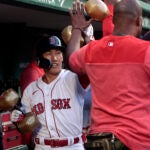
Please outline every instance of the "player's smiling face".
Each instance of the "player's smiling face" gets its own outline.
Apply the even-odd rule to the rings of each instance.
[[[48,51],[43,54],[43,57],[50,60],[52,63],[52,67],[48,71],[50,74],[57,75],[61,72],[63,59],[63,55],[61,51],[62,50],[52,49]]]

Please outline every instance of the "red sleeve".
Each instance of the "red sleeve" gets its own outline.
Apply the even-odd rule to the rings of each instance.
[[[82,75],[86,74],[85,65],[85,53],[88,48],[88,45],[90,44],[88,44],[82,47],[78,50],[75,51],[70,55],[69,60],[69,65],[72,71],[78,74]],[[93,41],[89,42],[90,43]]]
[[[112,22],[113,14],[113,5],[107,5],[108,8],[110,12],[109,16],[104,19],[102,23],[102,26],[103,36],[106,36],[112,34],[114,27],[113,20]]]
[[[23,92],[26,87],[32,82],[36,80],[44,74],[44,71],[42,70],[39,69],[41,68],[37,68],[31,65],[27,66],[27,67],[22,73],[20,77],[20,82],[21,96]]]

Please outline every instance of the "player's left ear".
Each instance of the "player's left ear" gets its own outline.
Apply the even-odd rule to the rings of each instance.
[[[136,22],[137,30],[138,34],[140,34],[142,30],[142,23],[143,19],[142,16],[138,16],[140,17],[137,17]]]

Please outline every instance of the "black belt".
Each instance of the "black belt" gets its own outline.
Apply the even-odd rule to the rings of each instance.
[[[100,133],[96,134],[87,135],[87,141],[84,145],[86,149],[90,149],[88,150],[95,148],[93,149],[106,150],[115,150],[119,148],[121,150],[131,150],[127,147],[118,139],[111,133],[107,132],[104,133]]]
[[[110,133],[105,132],[107,133],[102,133],[90,135],[87,135],[87,139],[90,140],[95,140],[107,138],[112,138],[114,136],[112,135],[114,134]]]

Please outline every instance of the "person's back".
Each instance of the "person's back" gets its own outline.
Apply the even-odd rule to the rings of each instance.
[[[104,37],[100,40],[90,42],[89,44],[83,47],[78,51],[76,51],[70,56],[69,61],[70,66],[73,71],[80,74],[82,73],[86,73],[90,80],[92,92],[91,126],[90,130],[90,134],[94,134],[106,132],[111,132],[129,148],[133,150],[137,149],[142,150],[150,150],[150,135],[146,133],[150,130],[150,114],[150,93],[149,89],[150,83],[150,64],[149,60],[150,56],[150,43],[139,39],[135,37],[139,35],[141,31],[142,27],[142,13],[141,9],[138,4],[135,0],[122,0],[115,5],[114,10],[114,16],[113,20],[115,27],[112,35]]]
[[[143,139],[148,137],[146,131],[150,130],[149,125],[150,122],[148,114],[150,114],[150,95],[149,86],[150,84],[148,68],[150,72],[150,66],[148,58],[149,58],[150,46],[148,53],[146,53],[148,49],[148,43],[146,42],[130,36],[119,37],[117,36],[110,36],[104,38],[96,45],[94,42],[89,45],[90,46],[94,45],[87,54],[86,61],[86,70],[89,76],[91,84],[93,97],[92,102],[93,107],[92,112],[92,118],[93,122],[91,125],[91,133],[104,132],[111,132],[115,134],[119,139],[122,139],[125,144],[128,145],[124,139],[126,138],[135,142],[137,147],[136,138],[141,138],[141,134],[137,134],[137,131],[142,133],[144,135]],[[131,142],[130,148],[133,149],[135,148]],[[106,44],[101,47],[98,45],[104,43]],[[137,137],[133,139],[132,136]],[[144,148],[139,147],[140,150]],[[107,46],[109,42],[110,46]],[[133,130],[134,132],[136,135],[133,134]],[[141,131],[141,126],[143,128]],[[124,45],[124,47],[121,46]]]

